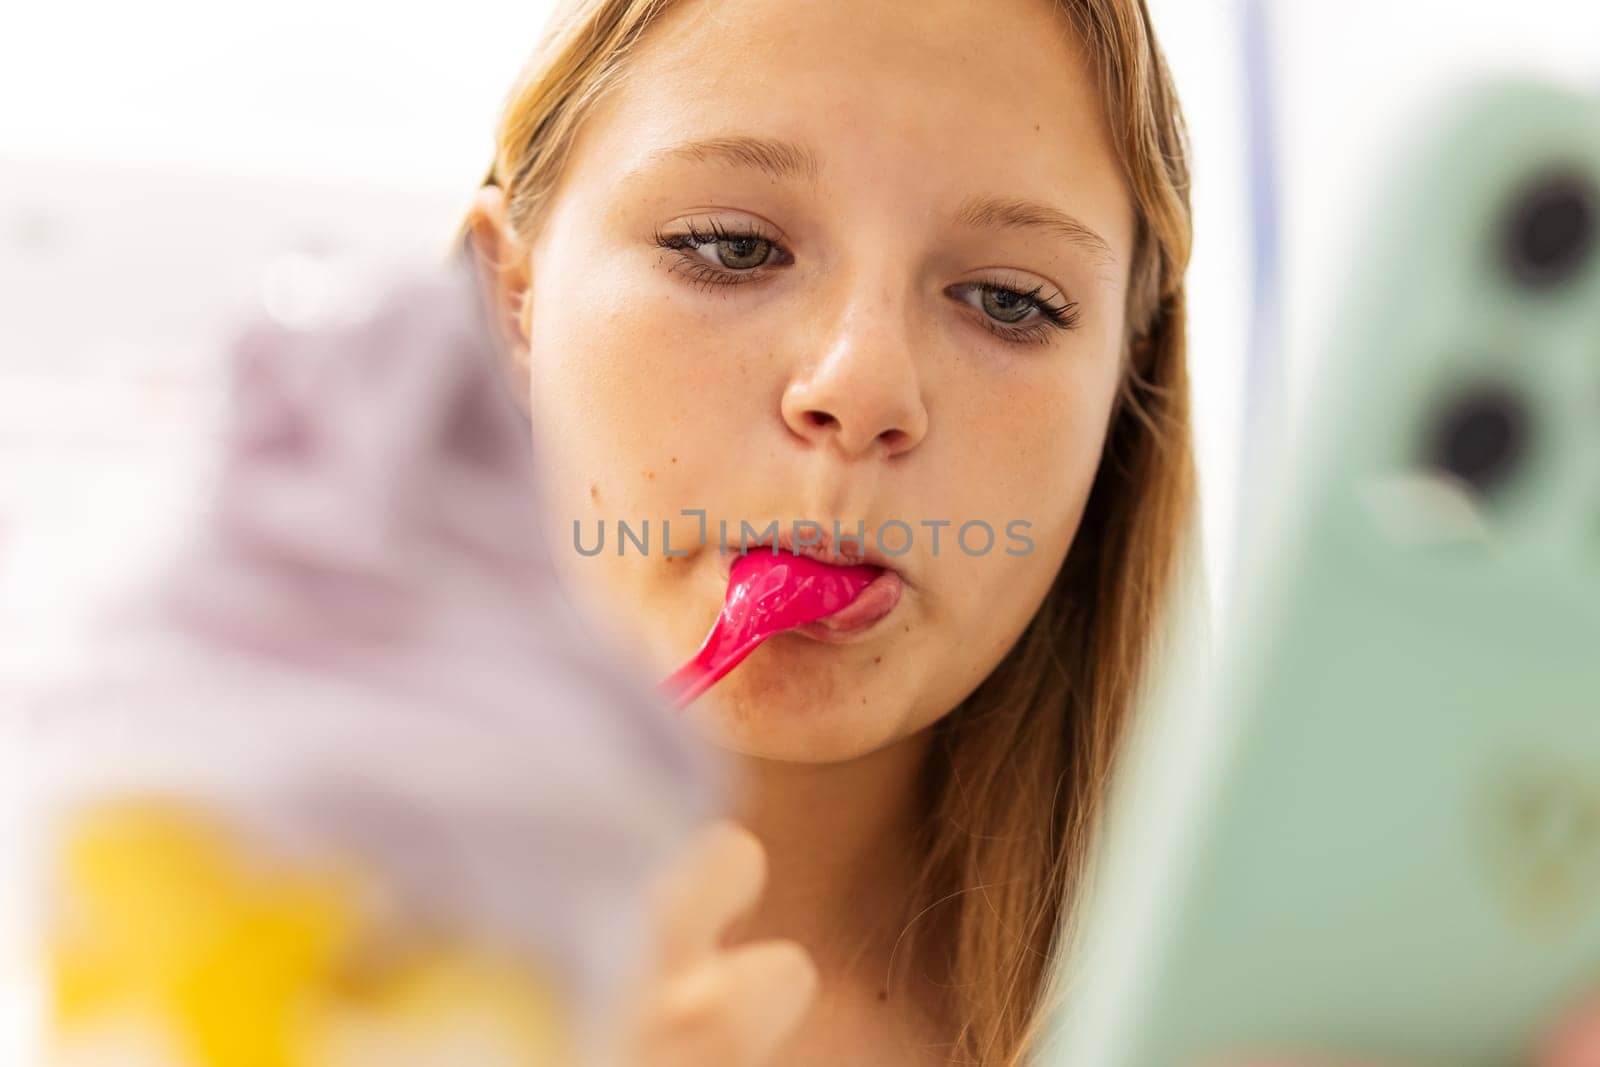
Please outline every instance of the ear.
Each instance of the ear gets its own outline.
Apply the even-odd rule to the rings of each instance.
[[[530,253],[508,225],[504,192],[498,186],[487,185],[475,193],[468,210],[467,226],[476,274],[503,352],[507,355],[515,393],[525,410],[529,405],[531,312],[530,296],[532,275]]]

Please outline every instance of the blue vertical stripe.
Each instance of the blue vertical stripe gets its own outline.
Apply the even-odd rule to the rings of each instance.
[[[1250,265],[1250,316],[1243,385],[1238,498],[1239,534],[1253,511],[1254,495],[1260,480],[1262,451],[1277,441],[1272,419],[1281,413],[1284,377],[1281,319],[1282,264],[1281,260],[1279,182],[1268,0],[1242,0],[1241,51],[1243,60],[1251,236]]]

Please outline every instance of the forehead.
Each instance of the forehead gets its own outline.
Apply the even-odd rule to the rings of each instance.
[[[871,188],[899,205],[949,203],[977,194],[1039,199],[1092,222],[1122,259],[1132,238],[1131,211],[1090,60],[1066,16],[1046,0],[683,0],[649,28],[625,64],[623,80],[586,124],[569,164],[595,181],[615,181],[679,142],[737,134],[776,137],[815,148],[818,188],[835,195]]]

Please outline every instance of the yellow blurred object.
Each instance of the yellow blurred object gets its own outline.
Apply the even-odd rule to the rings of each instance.
[[[68,829],[61,865],[57,917],[48,941],[55,1063],[75,1063],[73,1048],[95,1048],[102,1058],[108,1034],[135,1035],[147,1059],[155,1048],[176,1067],[428,1067],[469,1063],[483,1067],[542,1067],[567,1063],[566,1013],[554,986],[523,964],[458,945],[418,947],[388,956],[376,967],[363,941],[362,878],[330,864],[316,869],[252,864],[242,840],[222,823],[177,803],[143,800],[101,806],[79,817]]]
[[[436,950],[420,954],[381,974],[378,979],[329,1002],[328,1016],[315,1027],[316,1038],[309,1044],[306,1067],[352,1067],[369,1064],[390,1067],[449,1067],[463,1064],[552,1065],[572,1062],[562,1034],[563,1015],[548,986],[535,981],[523,966],[464,953]]]

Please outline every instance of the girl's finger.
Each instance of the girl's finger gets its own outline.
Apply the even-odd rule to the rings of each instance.
[[[669,974],[688,967],[717,951],[719,933],[758,900],[766,877],[766,851],[752,832],[733,821],[721,820],[708,827],[688,850],[684,858],[659,881],[652,895],[654,923],[653,968],[657,974]]]
[[[797,941],[771,940],[741,946],[700,963],[666,989],[650,1027],[649,1042],[657,1048],[683,1049],[684,1063],[756,1065],[765,1062],[794,1030],[815,998],[819,982],[816,966]]]
[[[1539,1067],[1597,1067],[1600,1063],[1600,991],[1596,991],[1564,1013],[1541,1048],[1539,1057],[1535,1060]]]

